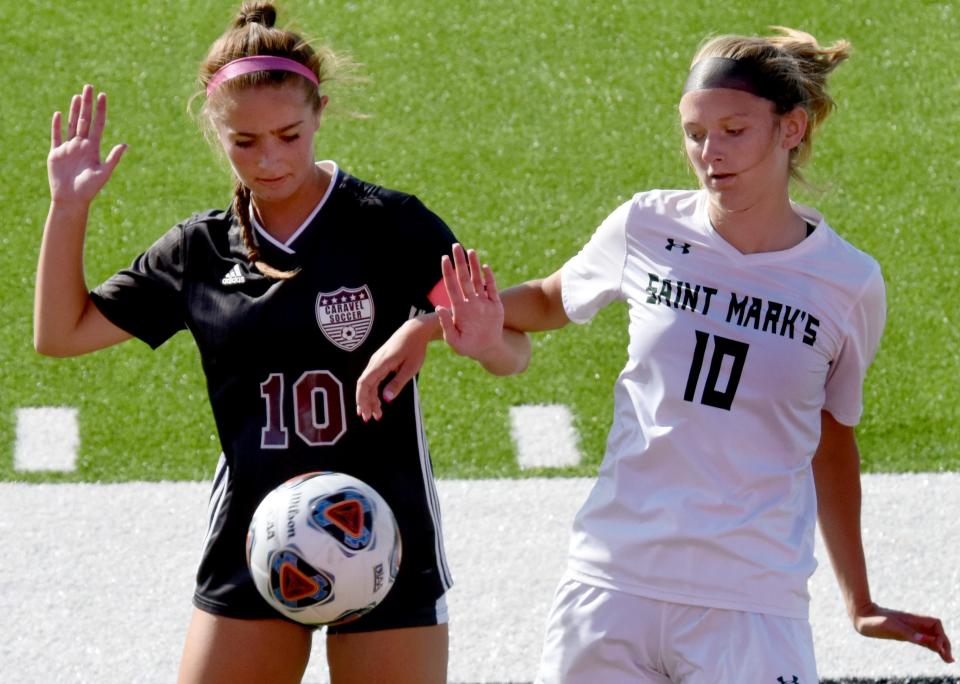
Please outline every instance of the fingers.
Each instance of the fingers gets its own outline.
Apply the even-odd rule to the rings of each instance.
[[[61,112],[58,111],[53,114],[51,126],[51,149],[54,149],[62,144],[62,117]]]
[[[487,294],[490,299],[495,302],[500,302],[499,294],[493,271],[489,265],[484,265],[483,268],[484,282],[484,286]]]
[[[389,373],[389,371],[382,372],[378,371],[369,373],[365,371],[358,381],[356,393],[357,413],[365,423],[372,419],[378,421],[382,418],[383,408],[379,396],[381,383]],[[414,376],[418,370],[414,364],[404,363],[398,368],[388,383],[383,387],[382,394],[385,401],[389,403],[397,396]]]
[[[375,363],[375,359],[371,359],[371,361],[358,379],[356,390],[356,396],[357,414],[366,422],[372,417],[380,415],[381,411],[379,396],[379,388],[381,383],[390,372],[386,366]]]
[[[474,249],[468,250],[469,271],[470,283],[473,295],[482,295],[484,291],[484,273],[481,267],[478,255]]]
[[[357,405],[356,410],[358,416],[365,422],[369,421],[372,417],[378,419],[382,412],[381,404],[376,389],[369,391],[365,389],[361,392],[360,384],[358,384],[356,401]]]
[[[470,249],[465,252],[461,249],[454,256],[457,278],[466,299],[481,296],[484,292],[483,272],[479,262],[479,257],[474,249]]]
[[[93,87],[87,83],[82,90],[77,129],[77,135],[83,139],[89,136],[93,113]]]
[[[382,394],[383,398],[387,403],[391,402],[414,376],[419,369],[413,364],[401,361],[396,365],[392,362],[386,361],[382,358],[372,357],[367,367],[358,379],[356,393],[357,414],[366,422],[372,418],[379,421],[382,417],[382,405],[380,400],[381,384],[392,372],[394,377],[383,387]]]
[[[477,252],[473,249],[466,250],[459,244],[455,244],[452,249],[452,258],[444,256],[441,261],[441,265],[444,283],[450,302],[455,303],[465,301],[486,294],[495,301],[499,301],[494,292],[491,292],[489,285],[495,286],[489,267],[481,266]]]
[[[75,137],[77,133],[78,123],[81,101],[81,95],[74,95],[71,100],[70,108],[69,112],[67,134],[66,139],[69,140]]]
[[[949,663],[955,662],[952,656],[951,648],[949,640],[941,630],[939,634],[925,634],[921,632],[916,632],[906,641],[911,641],[932,651],[938,654],[944,662]]]
[[[460,295],[457,299],[451,299],[451,301],[465,300],[475,296],[482,292],[482,277],[476,252],[472,249],[465,251],[461,245],[457,244],[453,246],[453,259],[456,281],[459,285]]]
[[[470,274],[467,256],[465,251],[461,245],[454,245],[453,252],[453,260],[455,269],[456,279],[459,286],[460,296],[456,299],[451,299],[452,302],[467,299],[472,295],[476,293]]]
[[[383,397],[386,402],[392,402],[416,373],[416,369],[412,370],[408,364],[404,364],[396,373],[392,379],[383,387]],[[376,415],[376,419],[380,420],[380,415]]]
[[[459,341],[460,333],[456,326],[452,311],[444,307],[437,307],[435,311],[441,326],[444,340],[452,348],[457,351],[456,343]]]
[[[940,636],[939,641],[941,646],[940,655],[945,662],[952,663],[954,662],[954,658],[952,655],[952,645],[941,624],[940,629]]]
[[[105,93],[100,93],[94,103],[94,90],[92,85],[88,84],[83,87],[82,92],[72,97],[69,113],[66,139],[69,140],[75,137],[90,138],[95,142],[99,143],[106,123],[107,102]],[[57,139],[62,141],[59,130]]]
[[[955,660],[952,655],[949,644],[946,645],[946,646],[937,650],[937,652],[945,663],[951,664],[955,662]]]
[[[101,92],[97,97],[96,104],[96,115],[93,121],[90,137],[92,141],[98,144],[100,143],[106,120],[107,102],[106,94]]]
[[[868,636],[901,640],[922,646],[938,654],[944,662],[950,663],[954,662],[950,642],[939,619],[877,607],[872,615],[862,617],[862,633]]]
[[[953,661],[951,645],[940,620],[932,617],[904,614],[904,620],[912,627],[917,629],[910,640],[911,640],[939,654],[944,661],[949,663]]]
[[[105,165],[109,173],[113,172],[127,148],[126,144],[115,145],[110,152],[104,162]]]
[[[456,277],[454,267],[449,256],[443,255],[441,259],[441,264],[442,278],[447,296],[447,301],[451,303],[461,301],[462,297]],[[459,245],[454,245],[455,251]]]

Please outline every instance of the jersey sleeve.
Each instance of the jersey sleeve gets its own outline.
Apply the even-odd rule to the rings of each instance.
[[[853,426],[859,422],[863,406],[863,385],[867,369],[875,356],[886,320],[885,287],[881,272],[878,266],[871,275],[863,294],[854,305],[847,320],[847,334],[836,357],[833,361],[827,377],[824,409],[828,411],[842,424]]]
[[[131,266],[118,272],[92,291],[91,298],[100,311],[114,324],[145,342],[155,349],[177,332],[186,328],[182,301],[184,262],[184,232],[181,226],[175,226],[135,259]]]
[[[401,243],[396,245],[399,262],[405,271],[404,278],[411,288],[410,293],[417,307],[425,311],[432,311],[439,293],[446,294],[442,287],[441,256],[452,254],[452,246],[458,241],[453,233],[443,220],[431,211],[415,196],[408,196],[401,205],[402,229],[399,234]]]
[[[626,227],[632,201],[628,201],[620,206],[603,221],[586,245],[561,268],[561,289],[563,306],[569,319],[577,323],[586,323],[603,307],[622,296],[621,290],[622,276],[626,258]]]

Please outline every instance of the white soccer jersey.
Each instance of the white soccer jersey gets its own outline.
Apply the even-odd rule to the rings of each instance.
[[[878,263],[843,240],[811,208],[795,207],[817,229],[793,249],[744,255],[724,240],[710,225],[705,191],[657,191],[640,193],[611,213],[581,252],[565,264],[561,272],[563,305],[570,320],[583,323],[612,300],[625,299],[629,308],[629,359],[615,384],[614,418],[598,480],[576,519],[570,545],[570,572],[581,581],[666,601],[805,618],[808,610],[807,580],[817,566],[813,555],[816,502],[811,462],[819,441],[822,408],[848,426],[859,422],[863,379],[881,335],[885,317],[884,286]]]

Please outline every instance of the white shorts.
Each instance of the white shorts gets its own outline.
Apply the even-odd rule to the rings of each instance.
[[[541,684],[639,684],[643,683],[724,684],[760,683],[765,684],[814,684],[818,683],[811,628],[807,620],[762,614],[669,603],[585,584],[566,576],[561,580],[547,624],[544,647],[536,683]]]

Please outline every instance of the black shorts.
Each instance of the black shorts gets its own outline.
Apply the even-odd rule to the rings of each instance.
[[[339,625],[327,626],[328,634],[359,633],[402,628],[430,626],[448,623],[448,618],[445,595],[436,599],[420,600],[407,594],[391,591],[383,601],[375,609],[355,620]],[[212,614],[229,617],[253,619],[276,618],[288,620],[285,616],[264,604],[267,610],[254,615],[248,613],[240,614],[203,600],[201,596],[194,594],[194,605],[199,609]]]
[[[241,619],[286,618],[266,601],[256,589],[246,563],[245,550],[246,532],[252,511],[258,501],[240,495],[222,459],[213,483],[208,530],[197,578],[193,602],[198,609],[216,615]],[[403,541],[403,555],[398,574],[393,587],[379,606],[356,620],[331,629],[330,633],[360,632],[446,623],[446,609],[442,598],[450,585],[438,525],[434,526],[425,495],[390,503],[397,519]],[[417,490],[410,482],[396,478],[406,492]]]
[[[391,590],[380,605],[365,615],[351,622],[327,627],[327,634],[358,633],[412,627],[430,626],[448,623],[445,596],[429,601],[416,601],[408,595],[397,593]]]

